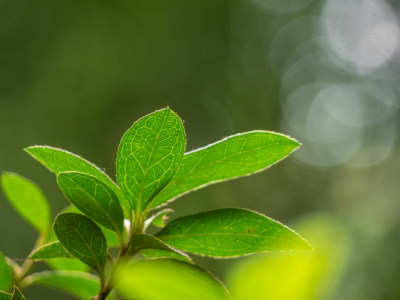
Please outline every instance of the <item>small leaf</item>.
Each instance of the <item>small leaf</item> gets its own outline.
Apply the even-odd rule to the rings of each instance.
[[[80,299],[86,300],[91,298],[97,294],[100,286],[98,277],[88,273],[73,271],[44,271],[42,272],[33,274],[27,278],[31,284],[36,284],[53,287],[58,289],[63,290],[76,296]]]
[[[13,281],[13,269],[8,265],[4,256],[0,251],[0,291],[8,291]]]
[[[148,227],[151,224],[157,227],[161,228],[165,226],[167,221],[169,217],[168,214],[172,213],[175,211],[172,209],[168,208],[163,210],[162,210],[152,216],[146,220],[146,226],[144,227]]]
[[[221,209],[200,213],[179,218],[170,222],[159,232],[155,236],[176,248],[185,251],[201,255],[217,257],[233,257],[258,252],[290,250],[311,250],[310,246],[305,240],[292,230],[278,222],[252,211],[243,209],[230,208],[228,209]]]
[[[152,199],[168,182],[174,173],[181,161],[184,153],[186,141],[183,125],[179,117],[171,109],[167,108],[155,112],[144,117],[137,121],[124,135],[119,146],[117,160],[117,176],[118,182],[122,190],[130,202],[133,209],[139,214],[146,209]]]
[[[54,226],[54,231],[60,242],[67,251],[74,256],[95,269],[100,273],[101,273],[104,268],[107,252],[107,243],[103,233],[99,227],[91,220],[87,217],[83,215],[72,213],[62,213],[56,218]]]
[[[211,184],[251,174],[262,171],[281,160],[299,147],[299,143],[293,139],[284,135],[276,133],[264,131],[252,131],[246,133],[238,134],[228,137],[222,140],[191,152],[186,153],[178,169],[168,184],[155,198],[151,203],[150,208],[154,208],[179,197],[191,191],[196,190]]]
[[[25,300],[25,298],[19,289],[14,285],[13,293],[11,299],[12,300]]]
[[[155,237],[147,234],[138,234],[133,240],[132,247],[131,251],[135,253],[145,249],[147,249],[158,250],[175,253],[174,254],[182,257],[186,261],[190,261],[191,259],[184,253],[166,244],[162,241]]]
[[[226,289],[221,282],[210,274],[199,267],[192,264],[170,259],[156,259],[152,260],[146,260],[118,266],[115,271],[115,289],[125,297],[135,297],[156,300],[214,300],[224,300],[231,299]]]
[[[50,209],[47,201],[44,195],[38,186],[31,181],[17,174],[9,172],[4,172],[2,175],[2,186],[5,194],[9,201],[20,214],[34,227],[41,233],[47,233],[50,227]]]
[[[130,207],[126,199],[117,185],[107,174],[98,167],[90,162],[79,156],[65,150],[47,146],[32,146],[25,149],[24,150],[41,163],[57,176],[60,172],[75,171],[89,174],[97,178],[105,183],[114,191],[124,208],[126,213],[130,211]]]
[[[78,209],[91,218],[107,228],[112,230],[122,237],[124,216],[116,194],[102,181],[91,175],[78,172],[61,172],[58,176],[58,183],[63,193]]]
[[[3,291],[0,291],[0,300],[11,300],[12,296],[12,294],[7,293]]]
[[[55,242],[49,243],[44,245],[38,249],[37,249],[31,254],[29,258],[32,259],[36,259],[40,260],[56,258],[73,258],[73,256],[66,251],[64,247],[60,244],[61,243],[57,241]]]

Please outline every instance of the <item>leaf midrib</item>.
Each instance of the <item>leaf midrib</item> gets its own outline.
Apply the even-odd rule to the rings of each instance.
[[[155,143],[154,143],[150,154],[148,158],[146,163],[146,167],[144,171],[143,178],[140,186],[138,199],[136,207],[137,207],[137,211],[138,213],[141,209],[141,208],[144,186],[145,179],[147,175],[148,169],[149,171],[148,167],[157,144],[159,141],[159,136],[161,132],[162,131],[168,115],[169,114],[169,110],[167,109],[165,115],[164,113],[164,118],[156,137]]]
[[[101,265],[100,267],[100,263],[97,258],[97,257],[93,251],[90,245],[90,243],[89,245],[81,234],[77,229],[77,228],[73,226],[69,223],[68,225],[74,230],[81,239],[85,245],[92,255],[98,268],[99,273],[101,273],[102,269]]]

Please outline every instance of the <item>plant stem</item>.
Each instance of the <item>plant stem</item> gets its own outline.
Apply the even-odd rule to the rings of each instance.
[[[126,244],[121,247],[116,259],[115,263],[116,265],[120,262],[121,258],[128,257],[132,257],[137,253],[130,253],[131,245],[135,236],[143,232],[144,226],[144,221],[146,217],[146,212],[144,212],[141,217],[137,217],[131,216],[131,222],[126,243]],[[100,277],[100,287],[99,294],[95,298],[95,300],[105,300],[112,289],[111,278],[111,273],[107,281],[104,280],[104,270],[103,273]],[[112,264],[113,263],[113,259],[108,258]]]

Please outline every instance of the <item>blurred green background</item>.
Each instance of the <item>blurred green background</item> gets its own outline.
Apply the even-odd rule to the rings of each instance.
[[[0,170],[14,171],[37,182],[50,200],[54,215],[68,204],[58,189],[53,175],[22,151],[24,147],[37,144],[59,147],[81,155],[114,175],[116,151],[122,134],[139,117],[168,105],[184,119],[188,142],[187,149],[192,150],[238,132],[260,129],[282,132],[298,139],[304,144],[293,156],[261,174],[212,186],[179,199],[172,206],[176,216],[208,209],[233,206],[253,209],[290,225],[311,241],[316,249],[315,254],[266,254],[231,260],[195,259],[226,283],[236,299],[328,299],[357,300],[400,299],[400,240],[399,157],[400,2],[393,0],[334,0],[164,1],[58,1],[2,0],[0,7]],[[30,251],[36,237],[34,230],[18,216],[1,193],[0,206],[0,250],[11,258],[24,258]],[[32,287],[24,291],[28,299],[74,299],[65,294],[63,298],[49,288]]]

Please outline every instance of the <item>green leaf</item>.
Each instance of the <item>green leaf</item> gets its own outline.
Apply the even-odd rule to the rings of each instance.
[[[161,250],[162,251],[171,252],[175,254],[174,257],[178,256],[182,257],[183,260],[187,261],[191,261],[190,257],[189,257],[184,253],[168,245],[162,241],[155,237],[147,234],[139,234],[133,239],[131,251],[135,253],[145,249]]]
[[[50,222],[51,218],[49,205],[44,195],[38,186],[31,181],[17,174],[9,172],[4,172],[2,175],[2,184],[3,190],[9,201],[20,214],[34,227],[41,233],[47,233],[50,227]]]
[[[73,271],[88,272],[90,268],[89,266],[79,260],[75,258],[71,259],[72,258],[57,258],[53,259],[49,259],[45,261],[52,269],[59,270],[66,270]]]
[[[139,252],[147,259],[162,258],[169,258],[178,260],[190,263],[193,263],[192,259],[186,253],[180,252],[174,252],[156,249],[144,249]],[[184,255],[181,254],[183,253]]]
[[[103,233],[99,227],[91,220],[87,217],[83,215],[72,213],[62,213],[56,218],[54,226],[54,231],[60,242],[67,251],[74,256],[95,269],[100,273],[101,273],[104,268],[107,252],[107,243]]]
[[[8,291],[13,281],[13,269],[8,265],[4,256],[0,251],[0,291]]]
[[[32,259],[36,259],[40,260],[56,258],[73,258],[73,256],[66,251],[64,247],[59,243],[61,242],[55,241],[57,242],[48,243],[37,249],[31,254],[29,258]]]
[[[166,222],[169,218],[168,214],[172,213],[175,211],[172,209],[169,208],[162,210],[152,216],[146,220],[146,224],[145,226],[146,228],[151,224],[157,227],[161,228],[165,226],[166,224]]]
[[[0,300],[11,300],[12,296],[12,294],[7,293],[3,291],[0,291]]]
[[[97,178],[105,183],[114,191],[124,208],[126,213],[130,211],[130,207],[126,199],[117,185],[107,174],[98,167],[92,163],[77,155],[62,149],[46,146],[32,146],[25,149],[24,150],[41,163],[57,176],[60,172],[75,171],[89,174]]]
[[[124,135],[119,146],[117,160],[117,176],[118,182],[122,190],[129,200],[133,209],[139,214],[144,211],[154,197],[168,182],[176,170],[183,157],[186,143],[186,139],[182,122],[178,116],[167,107],[166,109],[159,110],[138,120]]]
[[[76,296],[80,299],[86,300],[91,298],[97,294],[100,286],[98,277],[88,273],[73,271],[44,271],[42,272],[33,274],[27,278],[30,284],[36,284],[53,287],[58,289],[63,290]]]
[[[232,257],[249,254],[257,252],[291,250],[311,250],[310,246],[305,240],[292,230],[278,222],[264,216],[260,214],[249,210],[232,208],[204,212],[179,218],[170,222],[159,232],[155,236],[172,246],[181,250],[201,255],[217,257]]]
[[[213,276],[199,267],[192,264],[170,259],[157,259],[153,260],[147,260],[131,263],[127,265],[120,265],[115,271],[115,289],[125,297],[137,297],[154,300],[205,300],[220,300],[231,299],[225,287]]]
[[[109,230],[101,225],[100,226],[105,236],[109,247],[117,246],[121,245],[118,237],[114,231]],[[81,212],[78,208],[73,205],[68,206],[62,210],[62,213],[70,212],[75,213],[81,214]],[[50,242],[57,241],[57,238],[53,230],[51,230],[50,234],[46,242]],[[126,238],[126,233],[124,230],[124,238]],[[82,269],[78,269],[79,272]]]
[[[25,298],[19,289],[14,285],[13,293],[11,299],[12,300],[25,300]]]
[[[122,239],[124,216],[116,194],[102,181],[91,175],[78,172],[61,172],[57,178],[59,186],[64,194],[78,209],[91,218],[109,229],[115,231]]]
[[[228,137],[222,140],[191,152],[186,153],[178,169],[168,184],[155,198],[151,203],[150,208],[154,208],[167,202],[175,199],[191,191],[196,190],[211,184],[259,172],[264,170],[284,158],[297,148],[299,147],[299,143],[287,136],[277,133],[262,131],[253,131],[245,133],[239,134]]]

